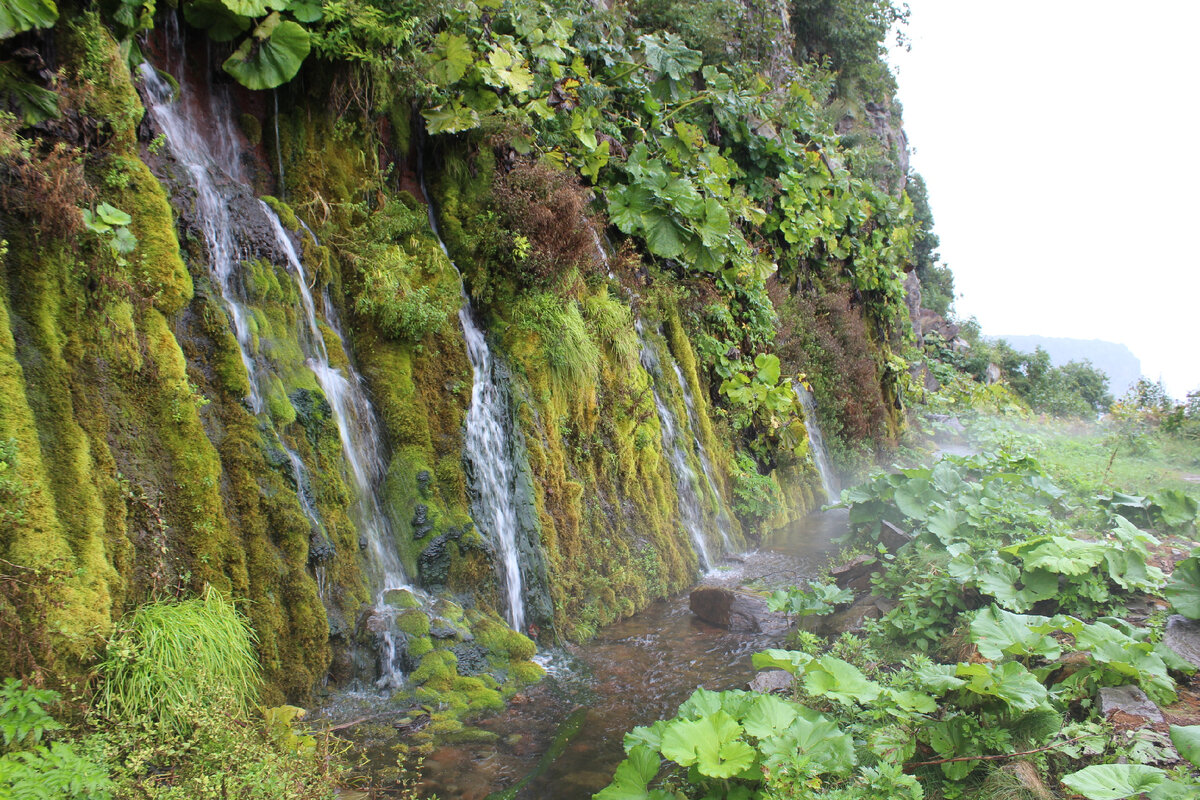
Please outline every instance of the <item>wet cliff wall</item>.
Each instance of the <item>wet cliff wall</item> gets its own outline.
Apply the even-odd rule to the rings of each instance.
[[[136,36],[102,13],[64,5],[56,24],[4,40],[27,85],[55,91],[55,114],[25,116],[11,88],[1,130],[0,290],[0,557],[5,558],[3,620],[27,642],[6,650],[6,672],[83,673],[125,611],[151,599],[193,594],[209,584],[235,597],[252,622],[273,693],[301,699],[325,681],[373,680],[380,675],[370,609],[378,591],[351,466],[329,394],[315,375],[298,269],[258,203],[265,196],[296,253],[331,369],[360,378],[378,421],[382,463],[377,489],[390,543],[408,579],[442,604],[419,619],[399,599],[404,668],[429,697],[458,692],[457,711],[484,708],[537,671],[524,665],[533,645],[504,629],[504,581],[494,540],[479,527],[463,430],[472,399],[472,368],[458,315],[464,286],[502,374],[524,604],[533,637],[578,639],[681,588],[767,525],[785,524],[823,501],[790,380],[803,371],[848,441],[873,451],[897,433],[895,290],[904,262],[904,196],[864,184],[819,111],[828,77],[813,73],[782,95],[707,53],[701,40],[651,28],[643,7],[510,6],[431,11],[393,54],[393,72],[361,55],[315,54],[278,89],[247,90],[218,69],[229,48],[165,10]],[[235,277],[246,327],[230,318],[193,180],[146,106],[152,99],[130,44],[178,86],[177,106],[205,131],[225,131],[223,200],[237,222]],[[465,666],[467,641],[477,641],[494,669]],[[448,257],[426,213],[431,199]]]

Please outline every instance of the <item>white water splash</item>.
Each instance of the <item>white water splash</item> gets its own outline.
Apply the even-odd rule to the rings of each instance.
[[[713,476],[713,467],[701,440],[699,417],[689,387],[678,362],[673,361],[672,365],[685,402],[694,444],[704,477],[717,505],[716,519],[718,531],[722,538],[724,552],[728,554],[734,551],[729,532],[729,518],[725,510],[725,504]]]

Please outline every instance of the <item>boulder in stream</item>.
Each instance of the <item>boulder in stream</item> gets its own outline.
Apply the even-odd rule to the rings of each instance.
[[[764,598],[746,592],[736,591],[721,587],[701,586],[690,592],[689,607],[695,616],[712,625],[734,631],[758,633],[763,632],[785,632],[788,626],[785,615],[769,610]]]

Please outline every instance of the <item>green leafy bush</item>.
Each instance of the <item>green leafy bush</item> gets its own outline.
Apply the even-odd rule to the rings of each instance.
[[[63,727],[43,707],[58,702],[60,696],[57,692],[24,687],[18,680],[9,677],[0,688],[0,732],[3,738],[3,752],[0,756],[0,796],[17,800],[108,800],[111,796],[112,785],[105,768],[78,752],[75,744],[61,741],[44,742],[46,734],[62,731]]]

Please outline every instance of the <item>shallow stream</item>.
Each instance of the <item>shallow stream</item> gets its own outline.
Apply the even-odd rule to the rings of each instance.
[[[753,677],[751,654],[776,643],[770,635],[729,632],[695,620],[688,608],[688,592],[657,603],[629,619],[604,629],[591,642],[546,654],[547,679],[515,699],[505,712],[476,724],[500,736],[497,742],[444,746],[425,760],[422,794],[448,800],[479,800],[517,785],[540,765],[545,768],[512,797],[518,800],[583,800],[607,784],[623,755],[622,738],[632,727],[670,716],[698,685],[713,690],[741,688]],[[772,587],[791,585],[817,572],[835,548],[830,541],[847,529],[844,511],[813,515],[781,531],[736,562],[707,575],[701,583],[733,586],[763,584]],[[564,752],[547,765],[543,757],[563,727],[579,730],[566,743]]]

